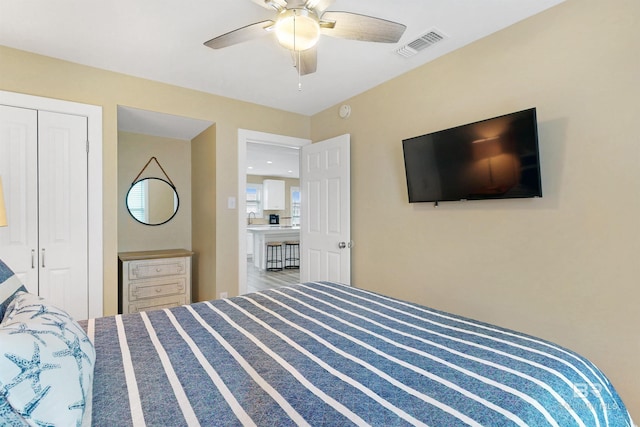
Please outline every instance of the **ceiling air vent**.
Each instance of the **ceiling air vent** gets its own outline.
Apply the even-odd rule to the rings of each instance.
[[[407,58],[415,55],[420,51],[437,43],[445,39],[445,36],[440,32],[432,30],[414,40],[402,47],[396,50],[396,54],[397,53],[402,56]]]

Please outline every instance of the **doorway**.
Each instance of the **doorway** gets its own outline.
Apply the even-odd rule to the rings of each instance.
[[[239,265],[238,276],[239,280],[238,287],[238,294],[246,294],[248,289],[247,285],[248,281],[249,267],[247,261],[247,210],[246,199],[247,173],[247,143],[270,145],[276,147],[288,147],[299,148],[311,144],[311,140],[280,135],[240,129],[238,132],[238,200],[237,204],[238,214],[238,255]],[[290,279],[284,276],[281,280],[285,282]]]

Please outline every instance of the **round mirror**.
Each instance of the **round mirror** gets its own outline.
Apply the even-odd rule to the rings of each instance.
[[[126,201],[127,208],[132,217],[139,222],[146,225],[160,225],[166,223],[174,217],[178,210],[179,204],[179,200],[177,192],[174,186],[165,180],[158,178],[145,178],[133,183],[127,194]]]

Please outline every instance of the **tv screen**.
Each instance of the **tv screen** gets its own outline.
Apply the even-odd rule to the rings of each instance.
[[[403,146],[409,203],[467,200],[542,197],[537,129],[536,108],[525,110],[416,137],[403,140]]]

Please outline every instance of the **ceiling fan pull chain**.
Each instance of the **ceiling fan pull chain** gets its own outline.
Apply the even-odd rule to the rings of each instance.
[[[293,45],[294,51],[297,51],[296,46],[296,12],[294,12],[293,17]]]
[[[298,90],[300,91],[302,90],[301,77],[301,54],[299,50],[298,53],[298,68],[297,66],[298,74]]]
[[[293,17],[293,40],[294,56],[296,52],[297,54],[297,68],[296,66],[298,73],[298,91],[302,91],[301,76],[301,53],[300,51],[296,49],[296,42],[297,36],[296,38],[297,33],[296,24],[296,14],[294,14]]]

